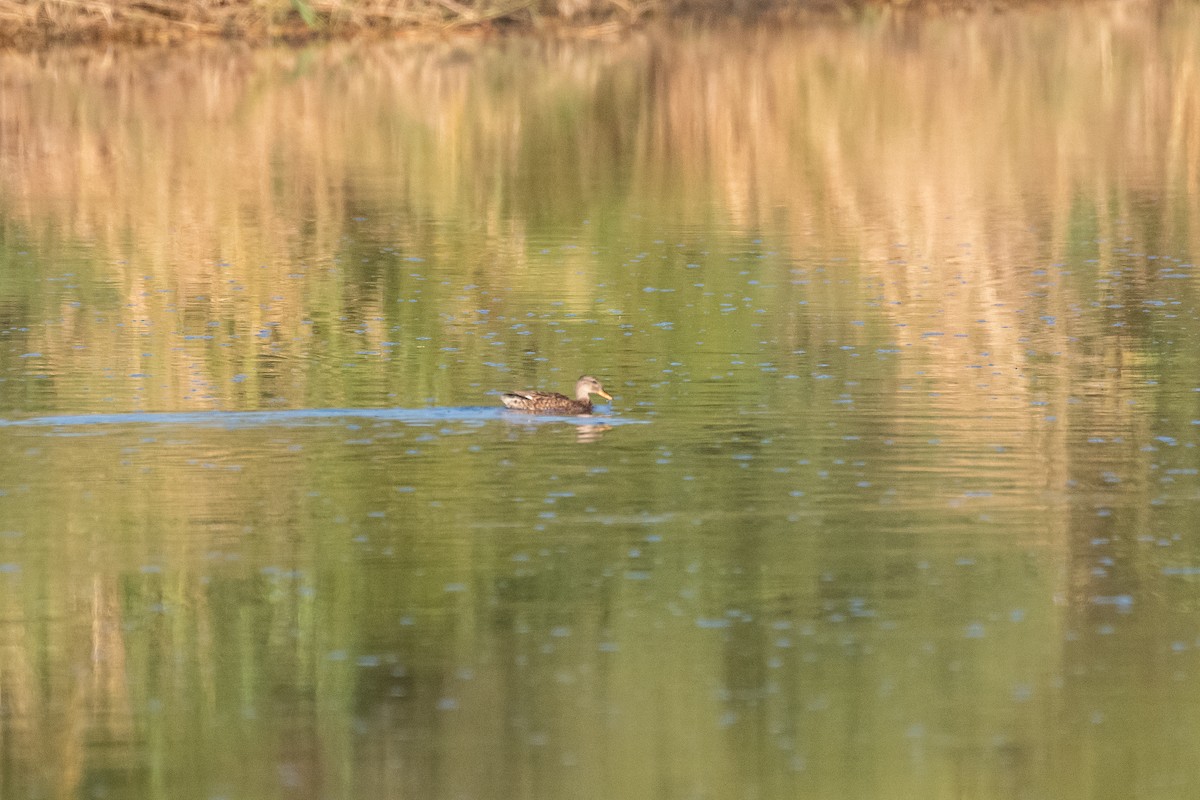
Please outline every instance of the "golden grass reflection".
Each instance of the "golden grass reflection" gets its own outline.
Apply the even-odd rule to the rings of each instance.
[[[141,393],[117,386],[124,404],[161,409],[252,403],[275,392],[298,404],[321,398],[309,353],[313,319],[389,320],[377,283],[348,279],[346,236],[367,230],[399,251],[418,252],[445,264],[470,264],[480,292],[536,298],[545,276],[529,267],[531,249],[548,235],[582,237],[562,291],[578,311],[592,307],[605,266],[583,256],[616,224],[629,235],[666,226],[771,236],[798,258],[842,255],[874,274],[902,345],[918,344],[933,315],[947,328],[983,327],[978,337],[942,342],[961,361],[982,344],[1006,370],[1023,363],[1023,280],[1028,264],[1061,261],[1082,229],[1090,232],[1102,270],[1131,226],[1149,234],[1147,245],[1172,254],[1193,241],[1200,221],[1200,88],[1195,7],[1118,5],[953,19],[890,15],[858,25],[639,34],[620,44],[529,41],[336,45],[308,51],[199,47],[178,51],[57,51],[44,56],[5,54],[0,75],[0,195],[7,223],[46,254],[84,245],[112,294],[113,317],[87,314],[65,296],[37,312],[64,317],[33,345],[57,376],[85,374],[107,363],[170,377]],[[451,317],[469,314],[479,297],[426,296],[445,338],[453,338]],[[218,322],[242,335],[234,358],[194,335]],[[1052,315],[1080,298],[1057,286],[1038,301]],[[165,329],[149,351],[127,333]],[[374,349],[387,339],[382,328],[366,335]],[[239,372],[252,376],[249,386],[228,383]],[[1170,206],[1149,200],[1163,186]],[[333,401],[353,390],[330,389]]]

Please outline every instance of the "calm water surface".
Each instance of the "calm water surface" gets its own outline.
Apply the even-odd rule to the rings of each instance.
[[[1200,795],[1200,324],[1200,15],[1194,6],[1120,6],[947,19],[895,17],[795,28],[645,32],[617,42],[471,41],[249,51],[232,47],[0,56],[0,797],[7,798],[1190,798]],[[521,416],[499,408],[503,389],[568,389],[582,372],[597,374],[615,399],[584,420]]]

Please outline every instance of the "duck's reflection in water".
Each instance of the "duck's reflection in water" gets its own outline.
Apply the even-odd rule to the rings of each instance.
[[[606,424],[588,424],[576,426],[576,439],[577,443],[584,443],[597,441],[607,431],[611,430],[614,426]]]

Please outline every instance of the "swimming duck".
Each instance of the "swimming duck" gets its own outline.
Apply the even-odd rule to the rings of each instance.
[[[579,378],[575,386],[575,398],[573,399],[558,393],[535,391],[507,392],[502,395],[501,400],[507,408],[525,411],[549,414],[589,414],[593,408],[590,395],[595,394],[612,401],[612,396],[605,392],[601,384],[595,377],[584,375]]]

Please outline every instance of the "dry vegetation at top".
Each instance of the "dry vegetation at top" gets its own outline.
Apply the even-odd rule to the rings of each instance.
[[[746,13],[773,6],[798,5],[777,0],[735,0],[723,3],[716,0],[0,0],[0,44],[33,45],[61,41],[168,42],[200,37],[214,37],[256,40],[300,40],[362,34],[392,34],[404,31],[439,31],[449,29],[534,29],[566,24],[576,28],[607,30],[635,23],[648,14],[660,15],[687,11]],[[798,4],[808,6],[828,0],[803,0]]]
[[[392,35],[403,32],[438,32],[448,30],[569,30],[577,34],[603,34],[617,31],[651,17],[751,17],[766,14],[801,14],[824,11],[844,11],[865,5],[987,7],[1025,2],[1032,0],[0,0],[0,45],[29,48],[57,42],[112,42],[161,43],[208,37],[264,41],[271,40],[294,41],[362,35]]]

